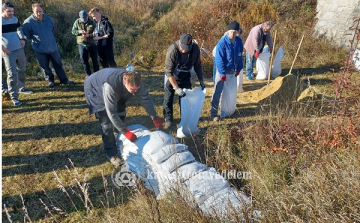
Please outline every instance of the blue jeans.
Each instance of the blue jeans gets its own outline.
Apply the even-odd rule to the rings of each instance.
[[[252,56],[246,52],[246,73],[247,77],[249,75],[253,76],[254,75],[253,73],[253,69],[255,65],[256,67],[256,62],[257,58],[254,56]]]
[[[215,86],[215,82],[216,70],[215,57],[213,57],[213,82]]]
[[[26,59],[24,51],[24,47],[16,50],[12,51],[10,55],[8,55],[4,53],[2,54],[7,74],[7,79],[8,91],[11,99],[18,99],[18,91],[25,87],[26,71]]]
[[[211,112],[211,117],[216,117],[218,114],[218,110],[220,99],[223,90],[224,84],[224,80],[223,82],[220,78],[220,75],[217,70],[216,72],[215,79],[213,97],[212,95],[210,114]]]
[[[83,45],[79,44],[78,46],[79,50],[80,58],[84,68],[85,74],[89,76],[92,74],[90,67],[89,60],[89,54],[93,64],[93,69],[94,73],[98,71],[99,70],[99,66],[97,52],[97,48],[96,44],[88,45]]]
[[[97,119],[98,119],[101,126],[102,136],[102,140],[104,144],[106,155],[110,158],[113,156],[118,154],[118,152],[116,144],[116,139],[114,133],[117,132],[115,133],[119,132],[114,127],[106,112],[106,110],[98,112],[94,114]],[[122,116],[118,115],[123,122],[125,120],[125,116],[126,115]]]
[[[35,55],[39,63],[40,67],[44,70],[45,74],[45,79],[50,82],[54,82],[54,75],[49,65],[50,60],[60,81],[60,83],[65,83],[69,80],[68,79],[62,66],[61,58],[59,52],[57,51],[49,53],[41,53],[34,50]]]

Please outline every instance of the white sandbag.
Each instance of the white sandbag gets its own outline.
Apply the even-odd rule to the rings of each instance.
[[[359,49],[355,49],[354,53],[352,57],[353,62],[355,66],[355,69],[360,70],[360,51]]]
[[[226,75],[226,79],[220,99],[220,114],[222,118],[234,114],[235,110],[236,110],[237,92],[237,79],[236,81],[235,73],[233,74],[228,74]]]
[[[256,68],[257,72],[256,79],[261,79],[259,80],[266,79],[269,72],[269,68],[270,58],[271,55],[269,51],[268,46],[265,46],[262,53],[260,53],[260,54],[256,61]]]
[[[165,174],[169,174],[174,171],[178,168],[187,163],[189,163],[195,160],[195,158],[192,154],[192,153],[188,151],[183,151],[185,152],[178,153],[173,155],[165,161],[159,164],[153,168],[154,172],[156,173],[156,172]]]
[[[177,153],[179,153],[187,150],[188,148],[189,147],[183,144],[171,144],[163,147],[159,150],[153,154],[150,155],[150,159],[151,158],[153,162],[158,163],[158,164],[161,163],[167,159],[171,156]]]
[[[282,71],[281,64],[281,60],[284,54],[283,48],[280,46],[279,50],[277,52],[274,60],[273,61],[272,69],[271,70],[271,76],[274,78],[278,77],[281,73]]]
[[[185,185],[186,185],[189,191],[200,206],[206,199],[207,199],[212,196],[217,192],[222,190],[224,188],[229,187],[229,185],[226,179],[216,172],[215,169],[211,168],[210,169],[200,172],[194,176],[185,181]]]
[[[244,92],[242,85],[243,85],[243,71],[242,69],[237,77],[237,92]]]
[[[200,131],[197,126],[202,110],[206,94],[206,88],[203,90],[201,90],[201,87],[197,87],[193,89],[184,89],[185,94],[186,92],[186,97],[182,98],[181,99],[181,120],[177,130],[177,137],[180,138],[186,137],[199,132]]]
[[[227,216],[225,215],[232,214],[230,210],[236,211],[236,212],[240,217],[242,214],[242,209],[248,207],[246,206],[250,205],[250,201],[247,196],[241,193],[237,192],[234,188],[230,187],[227,187],[217,192],[212,196],[211,196],[206,200],[203,203],[200,207],[203,211],[204,210],[206,215],[211,214],[215,215],[215,213],[225,219]]]

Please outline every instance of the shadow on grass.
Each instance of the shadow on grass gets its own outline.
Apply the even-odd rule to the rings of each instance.
[[[97,121],[82,123],[76,123],[72,124],[68,123],[64,124],[52,124],[40,126],[35,126],[11,129],[3,128],[2,133],[2,142],[17,141],[23,141],[33,139],[38,140],[43,138],[64,137],[75,135],[100,135],[101,134],[100,130],[100,126]]]
[[[46,153],[35,155],[27,155],[5,156],[2,157],[2,177],[8,177],[10,176],[27,174],[44,173],[50,172],[54,170],[65,169],[65,165],[69,163],[68,159],[70,159],[75,163],[77,167],[89,167],[99,165],[104,163],[108,161],[105,155],[104,148],[100,145],[94,146],[87,149],[76,149],[56,152]]]

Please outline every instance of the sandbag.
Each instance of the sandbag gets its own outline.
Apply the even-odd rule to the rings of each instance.
[[[220,110],[221,110],[220,114],[222,118],[228,116],[232,115],[235,111],[236,110],[237,92],[237,81],[235,75],[235,73],[231,74],[226,74],[226,79],[220,99]]]
[[[200,131],[197,127],[198,123],[202,110],[206,94],[206,88],[203,90],[201,90],[201,87],[197,87],[193,89],[184,89],[185,94],[186,92],[186,97],[182,98],[181,99],[181,120],[177,130],[177,137],[180,138],[186,137],[199,132]]]
[[[153,168],[154,172],[157,172],[163,174],[169,174],[174,171],[178,168],[187,163],[189,163],[195,160],[195,158],[192,154],[192,153],[188,151],[183,151],[185,152],[177,153],[173,155],[165,161],[159,164]]]
[[[261,52],[259,56],[257,59],[256,64],[256,68],[257,72],[256,79],[261,79],[259,80],[266,79],[269,72],[269,68],[270,58],[271,55],[269,51],[268,46],[265,46],[262,53]]]
[[[271,70],[271,76],[274,78],[278,77],[281,73],[282,71],[281,64],[281,60],[284,54],[283,48],[280,46],[279,50],[277,52],[274,60],[273,61],[272,69]]]
[[[187,150],[188,148],[189,147],[183,144],[171,144],[163,147],[155,153],[150,155],[151,158],[153,162],[158,163],[158,164],[161,163],[167,159],[171,156],[177,153],[179,153]]]
[[[243,87],[242,89],[243,81],[243,71],[242,69],[237,77],[237,92],[244,92]]]

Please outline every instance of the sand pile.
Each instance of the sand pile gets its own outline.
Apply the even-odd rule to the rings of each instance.
[[[303,84],[300,84],[300,77],[290,74],[283,77],[278,77],[269,84],[259,89],[252,92],[252,100],[261,104],[271,104],[275,105],[284,103],[289,102],[296,101],[298,97],[304,88]]]

